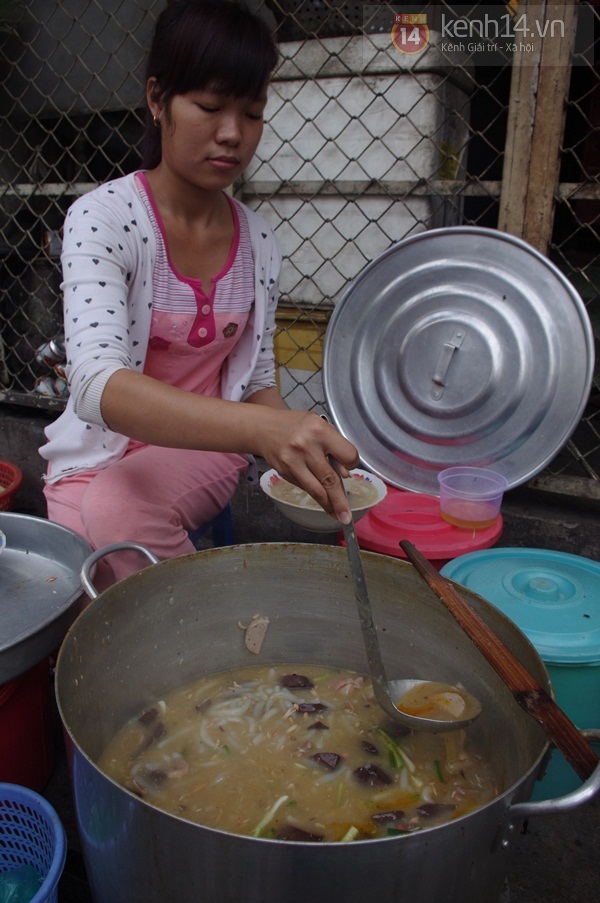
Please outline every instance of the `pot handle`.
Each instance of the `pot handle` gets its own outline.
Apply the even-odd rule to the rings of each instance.
[[[600,789],[600,763],[588,779],[576,790],[560,797],[548,800],[522,802],[512,805],[508,811],[508,819],[514,828],[514,823],[535,815],[544,815],[568,812],[593,798]],[[581,734],[589,740],[600,742],[600,729],[580,730]]]
[[[99,560],[107,555],[117,551],[137,551],[147,557],[151,564],[158,564],[159,560],[154,554],[143,545],[133,542],[123,542],[106,546],[92,553],[84,562],[81,568],[80,575],[80,580],[84,590],[91,599],[97,598],[99,594],[91,581],[90,574],[91,569]]]

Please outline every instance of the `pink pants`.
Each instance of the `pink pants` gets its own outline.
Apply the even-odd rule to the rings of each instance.
[[[187,533],[209,522],[227,505],[248,463],[242,455],[168,448],[143,445],[130,449],[121,460],[101,470],[63,478],[57,483],[44,486],[49,519],[81,534],[95,550],[117,542],[130,541],[141,543],[162,560],[176,557],[195,551]],[[99,591],[146,566],[148,560],[137,551],[113,552],[98,563],[93,583]]]

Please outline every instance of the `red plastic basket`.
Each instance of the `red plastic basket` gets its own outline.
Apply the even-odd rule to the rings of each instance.
[[[4,461],[0,461],[0,485],[3,489],[0,492],[0,511],[10,510],[12,507],[13,498],[22,483],[23,475],[20,469],[15,465]]]

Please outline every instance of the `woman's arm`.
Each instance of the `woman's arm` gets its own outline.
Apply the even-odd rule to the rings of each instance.
[[[124,367],[142,373],[150,328],[152,289],[151,284],[154,236],[131,176],[102,186],[74,202],[68,211],[65,223],[62,256],[65,342],[67,351],[66,371],[69,380],[70,402],[81,421],[102,425],[100,402],[106,381],[116,371]]]
[[[346,470],[356,465],[358,460],[355,448],[330,424],[315,413],[289,410],[275,389],[264,389],[256,392],[244,403],[200,396],[159,382],[147,376],[122,368],[109,378],[103,393],[101,407],[103,419],[110,429],[149,444],[171,447],[192,448],[261,456],[286,479],[303,488],[329,512],[339,519],[348,522],[349,507],[340,482],[327,459],[332,454]]]

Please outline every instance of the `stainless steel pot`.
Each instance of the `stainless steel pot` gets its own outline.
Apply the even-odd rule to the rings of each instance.
[[[305,844],[237,836],[193,824],[156,809],[108,779],[94,764],[106,744],[127,719],[166,693],[202,675],[258,662],[246,648],[238,622],[247,623],[257,612],[271,619],[259,660],[265,663],[311,662],[366,671],[366,661],[344,548],[304,544],[258,544],[215,549],[151,566],[108,589],[81,614],[66,636],[57,663],[56,688],[59,710],[72,747],[72,778],[80,834],[93,896],[97,903],[198,903],[364,903],[365,899],[386,903],[445,903],[448,899],[471,903],[497,900],[502,892],[517,825],[529,815],[570,809],[590,798],[600,787],[600,768],[578,791],[556,802],[527,803],[548,749],[540,727],[523,712],[444,607],[405,561],[364,552],[364,567],[389,679],[408,675],[455,682],[463,679],[483,704],[483,713],[472,727],[491,757],[506,789],[484,808],[447,824],[410,835],[345,844]],[[471,604],[546,688],[550,689],[547,671],[533,646],[506,617],[477,595],[464,591]]]

